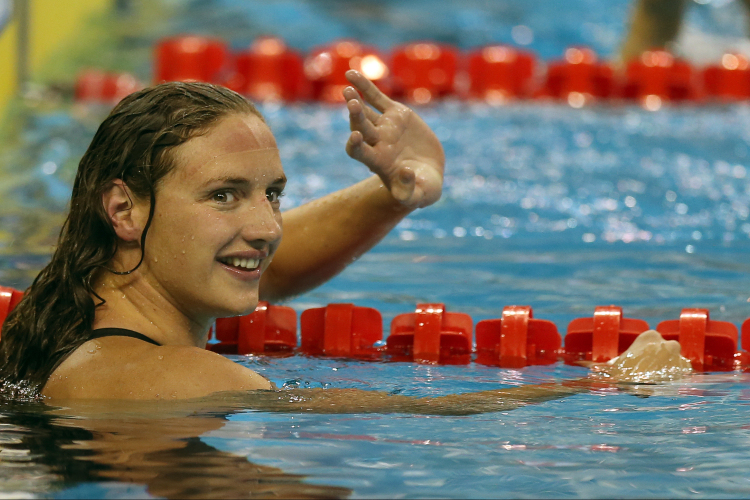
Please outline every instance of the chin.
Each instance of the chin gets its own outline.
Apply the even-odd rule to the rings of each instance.
[[[257,296],[255,299],[249,300],[242,303],[232,304],[230,305],[234,307],[226,307],[231,304],[223,304],[222,310],[217,312],[216,316],[217,318],[242,316],[250,314],[255,310],[258,304]]]

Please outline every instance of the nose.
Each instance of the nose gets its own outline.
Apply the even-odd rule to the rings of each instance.
[[[263,246],[267,244],[272,246],[280,241],[282,234],[281,215],[279,211],[274,209],[273,205],[269,202],[264,193],[262,197],[258,197],[256,202],[250,205],[248,210],[244,211],[243,216],[245,218],[243,228],[242,237],[254,246]]]

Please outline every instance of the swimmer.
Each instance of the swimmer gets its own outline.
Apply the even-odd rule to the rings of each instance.
[[[674,50],[673,45],[679,33],[687,6],[687,0],[639,0],[635,3],[632,13],[629,30],[620,50],[620,64],[626,63],[640,56],[643,52],[654,49],[665,48],[670,51]],[[750,11],[750,0],[741,0],[746,10]]]
[[[286,401],[288,407],[319,411],[410,411],[463,413],[513,407],[588,390],[587,381],[526,387],[422,400],[365,391],[311,391],[290,400],[288,391],[277,392],[264,377],[205,348],[209,329],[216,318],[252,313],[260,298],[275,300],[308,290],[335,275],[389,232],[407,213],[435,202],[441,195],[445,159],[442,147],[432,131],[413,110],[388,98],[361,74],[351,70],[346,75],[352,85],[344,90],[352,130],[345,148],[350,156],[366,165],[375,175],[356,185],[284,213],[284,240],[280,202],[286,181],[275,138],[257,109],[241,96],[225,88],[199,83],[168,83],[145,89],[123,99],[103,122],[79,164],[68,215],[50,263],[41,272],[3,325],[0,347],[0,377],[6,387],[58,401],[69,399],[162,400],[199,398],[218,393],[242,393],[250,406],[268,407],[268,401]]]

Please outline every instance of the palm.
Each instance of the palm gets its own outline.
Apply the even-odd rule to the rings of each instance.
[[[437,201],[441,196],[445,158],[441,144],[427,124],[410,108],[387,97],[362,75],[354,71],[349,71],[346,76],[356,89],[349,87],[344,91],[350,115],[351,134],[346,147],[348,154],[363,163],[382,179],[395,199],[408,207],[425,207]],[[361,101],[357,90],[361,93],[365,101],[376,109],[371,108]]]

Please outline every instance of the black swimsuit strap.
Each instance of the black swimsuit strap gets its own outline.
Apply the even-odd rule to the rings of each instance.
[[[118,328],[100,328],[92,331],[91,335],[89,336],[89,340],[105,337],[116,336],[121,336],[135,338],[153,344],[157,346],[161,346],[161,344],[150,338],[140,333],[131,330]]]

